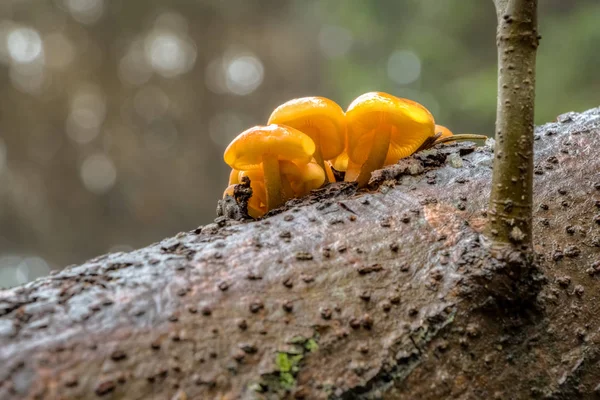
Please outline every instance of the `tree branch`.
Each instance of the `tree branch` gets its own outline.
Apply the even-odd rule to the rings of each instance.
[[[496,141],[491,195],[490,200],[490,219],[489,232],[496,246],[514,245],[530,248],[532,243],[533,147],[534,106],[535,92],[535,60],[539,39],[537,28],[537,0],[495,0],[498,23],[497,37],[498,57],[498,93],[496,127]]]
[[[2,400],[104,400],[261,399],[495,398],[594,398],[600,355],[600,320],[593,294],[597,292],[599,265],[594,266],[600,244],[600,212],[594,202],[600,194],[600,182],[581,171],[600,171],[600,159],[592,149],[600,147],[600,108],[583,114],[572,114],[540,129],[535,151],[541,174],[536,181],[536,198],[545,206],[536,208],[536,246],[545,263],[540,265],[551,282],[533,306],[519,302],[523,281],[502,280],[518,301],[510,305],[485,294],[486,286],[475,283],[473,277],[486,282],[496,271],[483,261],[478,232],[485,226],[492,151],[463,144],[423,152],[374,174],[371,193],[356,194],[353,185],[334,184],[261,221],[241,223],[225,219],[132,252],[105,255],[17,288],[0,292],[0,394]],[[556,194],[568,178],[569,190]],[[578,226],[566,229],[570,221],[577,221]],[[552,155],[557,162],[545,165]]]

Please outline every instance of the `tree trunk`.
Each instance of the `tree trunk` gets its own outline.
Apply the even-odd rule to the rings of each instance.
[[[481,247],[490,187],[492,151],[463,144],[426,151],[376,173],[371,182],[373,191],[356,193],[352,183],[333,184],[261,221],[245,223],[225,219],[133,252],[108,254],[0,294],[0,399],[266,399],[289,398],[322,399],[464,399],[595,398],[600,390],[600,324],[598,294],[600,269],[600,161],[594,149],[600,148],[600,108],[581,114],[570,113],[537,130],[534,200],[534,244],[543,278],[505,283],[516,292],[527,291],[531,296],[518,296],[510,302],[486,294],[486,280],[492,281],[497,271]]]

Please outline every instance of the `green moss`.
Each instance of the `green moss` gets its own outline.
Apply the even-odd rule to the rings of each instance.
[[[286,342],[293,346],[288,346],[285,351],[280,351],[276,352],[275,357],[276,371],[272,373],[262,375],[260,383],[252,385],[251,388],[254,392],[259,393],[270,392],[282,394],[291,390],[296,386],[296,377],[301,368],[301,364],[307,354],[318,350],[317,335],[313,338],[308,338],[301,336],[295,336]]]
[[[284,352],[278,352],[276,355],[276,364],[278,368],[279,372],[279,382],[283,388],[290,389],[294,387],[296,382],[294,377],[299,370],[299,365],[305,355],[301,354],[291,354]]]
[[[308,352],[312,352],[318,350],[318,346],[317,342],[313,339],[309,339],[304,343],[304,347]]]

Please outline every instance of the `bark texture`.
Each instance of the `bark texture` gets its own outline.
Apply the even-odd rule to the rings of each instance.
[[[497,244],[504,245],[512,243],[530,248],[532,243],[532,198],[533,176],[533,145],[536,51],[539,41],[537,29],[537,0],[495,0],[498,24],[497,33],[498,63],[498,92],[496,126],[496,150],[493,169],[502,173],[494,174],[490,201],[490,222],[489,233]]]
[[[354,184],[334,184],[260,221],[244,223],[220,218],[217,222],[132,252],[105,255],[0,294],[0,399],[31,399],[434,399],[447,398],[470,399],[592,399],[600,392],[600,303],[598,299],[600,264],[600,159],[595,155],[600,145],[600,108],[581,114],[572,113],[537,129],[534,229],[540,276],[506,282],[507,287],[532,294],[524,302],[507,302],[486,294],[486,279],[491,282],[502,266],[487,256],[482,230],[485,226],[493,157],[490,149],[461,144],[426,151],[378,172],[371,181],[371,190],[357,193]]]

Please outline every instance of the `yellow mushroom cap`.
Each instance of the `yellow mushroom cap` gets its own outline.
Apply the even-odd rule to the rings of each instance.
[[[323,97],[305,97],[291,100],[281,105],[274,110],[269,119],[268,124],[280,124],[290,126],[299,130],[311,137],[321,149],[322,159],[327,160],[332,159],[341,153],[344,148],[345,132],[346,128],[344,111],[338,104],[331,100]]]
[[[303,196],[307,194],[312,190],[320,187],[325,182],[325,172],[313,159],[309,164],[297,165],[291,162],[280,162],[281,172],[284,178],[288,180],[293,191],[296,196]]]
[[[264,175],[262,170],[251,170],[247,171],[240,171],[238,177],[240,182],[245,175],[250,179],[250,186],[252,190],[252,195],[248,202],[248,214],[254,218],[259,218],[267,212],[266,197],[266,193],[264,179]]]
[[[385,161],[385,165],[393,164],[401,158],[408,156],[418,149],[427,137],[433,136],[435,123],[432,115],[424,106],[411,100],[399,98],[382,92],[370,92],[360,96],[351,103],[346,113],[348,144],[347,150],[349,158],[354,162],[360,164],[365,162],[369,153],[374,134],[380,129],[391,129],[390,144]]]
[[[315,150],[315,145],[311,138],[298,130],[291,127],[275,125],[255,126],[243,132],[234,139],[225,150],[224,157],[225,162],[234,169],[241,170],[259,169],[264,155],[276,156],[280,160],[288,160],[302,164],[306,164],[310,161]]]
[[[241,171],[234,169],[232,169],[229,176],[229,180],[228,184],[231,185],[238,184],[240,183],[239,178],[239,172]]]
[[[435,133],[441,133],[441,135],[439,139],[453,136],[453,134],[454,133],[444,126],[435,124]]]
[[[236,184],[239,184],[244,176],[247,176],[250,180],[250,186],[252,189],[252,195],[248,202],[248,214],[254,218],[259,218],[267,212],[266,201],[266,196],[263,171],[259,170],[244,171],[232,170],[230,177],[230,181],[229,185],[225,190],[223,194],[223,199],[227,195],[234,196],[234,191]]]
[[[346,171],[348,167],[349,158],[347,153],[344,151],[334,159],[331,163],[333,168],[334,168],[338,171]]]

